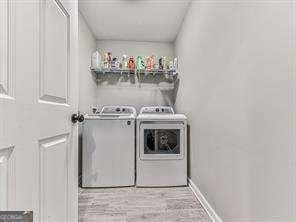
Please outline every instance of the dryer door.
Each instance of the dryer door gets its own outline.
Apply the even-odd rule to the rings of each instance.
[[[143,123],[140,125],[139,146],[139,151],[140,159],[145,160],[180,159],[184,159],[185,137],[184,139],[185,131],[185,127],[183,123]]]

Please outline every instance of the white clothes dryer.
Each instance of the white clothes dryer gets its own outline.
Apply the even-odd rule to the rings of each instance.
[[[152,187],[175,186],[182,186],[187,185],[187,119],[185,115],[181,114],[175,114],[172,107],[159,106],[161,107],[143,107],[140,112],[137,118],[136,130],[137,136],[136,169],[137,167],[136,176],[136,185],[140,187]]]

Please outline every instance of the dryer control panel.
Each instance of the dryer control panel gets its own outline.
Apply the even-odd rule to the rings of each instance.
[[[143,114],[174,114],[174,111],[172,107],[166,106],[155,106],[153,107],[145,107],[141,108],[140,113]]]

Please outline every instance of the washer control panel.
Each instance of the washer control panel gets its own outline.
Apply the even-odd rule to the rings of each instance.
[[[156,106],[154,107],[145,107],[141,108],[140,113],[143,114],[174,114],[174,111],[172,107],[166,106]]]
[[[100,113],[101,115],[116,114],[128,115],[132,114],[136,114],[136,111],[134,107],[124,106],[105,106]]]

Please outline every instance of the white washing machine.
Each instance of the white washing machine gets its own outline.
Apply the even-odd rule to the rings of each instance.
[[[136,185],[140,187],[151,187],[174,186],[182,186],[187,185],[187,119],[185,115],[181,114],[175,114],[173,108],[169,107],[143,107],[140,112],[137,118],[137,147],[136,160],[137,166],[136,181]]]
[[[136,111],[134,107],[118,106],[105,106],[99,114],[85,116],[85,120],[83,124],[82,143],[82,187],[107,187],[130,186],[135,185],[135,127]]]

